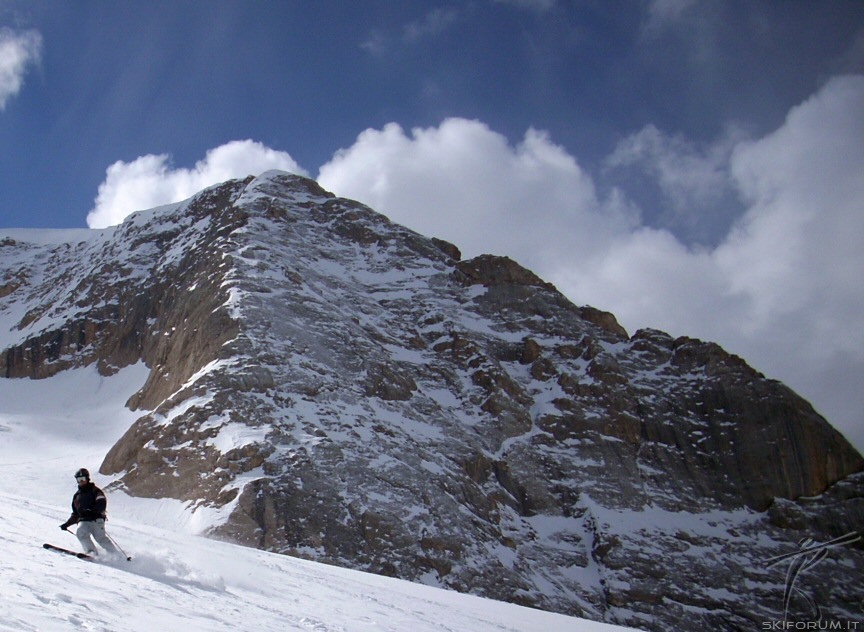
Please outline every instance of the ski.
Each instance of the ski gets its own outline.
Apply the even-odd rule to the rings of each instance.
[[[43,547],[44,549],[53,551],[76,557],[80,559],[93,560],[92,556],[82,552],[78,552],[67,549],[50,544],[44,542]]]

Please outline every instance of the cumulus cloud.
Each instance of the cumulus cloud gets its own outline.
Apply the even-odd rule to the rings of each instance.
[[[25,74],[29,67],[39,62],[42,48],[42,38],[38,31],[27,31],[20,34],[7,28],[0,28],[0,111],[4,110],[8,100],[17,95],[22,88]]]
[[[762,139],[733,141],[715,153],[695,151],[685,139],[670,137],[648,128],[617,150],[616,161],[655,159],[654,176],[669,198],[697,202],[719,187],[735,187],[746,210],[719,244],[711,248],[688,247],[668,231],[646,226],[618,190],[602,199],[592,179],[566,151],[541,132],[530,130],[516,147],[480,122],[451,118],[436,128],[411,130],[409,135],[396,124],[364,131],[352,146],[339,152],[320,170],[319,182],[337,194],[358,199],[422,233],[451,240],[469,257],[484,252],[509,255],[553,282],[574,301],[612,311],[630,331],[648,326],[718,342],[770,376],[785,381],[806,397],[863,450],[864,376],[864,288],[861,278],[864,243],[864,98],[864,76],[834,78],[811,98],[790,111],[782,127]]]
[[[207,187],[230,179],[256,175],[271,169],[277,169],[307,175],[288,153],[277,151],[250,140],[230,142],[208,151],[204,159],[196,163],[192,169],[172,168],[168,154],[142,156],[129,163],[118,161],[106,170],[106,179],[99,187],[94,207],[87,216],[87,225],[92,228],[101,228],[121,223],[126,216],[133,212],[183,200]]]
[[[802,336],[801,344],[809,357],[826,358],[846,351],[864,364],[864,293],[861,274],[864,269],[864,159],[864,76],[851,76],[833,79],[817,94],[789,112],[783,127],[759,141],[739,145],[732,156],[731,171],[750,209],[715,254],[718,266],[732,282],[731,290],[748,295],[751,305],[747,327],[765,332],[780,319],[789,321]]]
[[[574,250],[595,254],[597,247],[638,222],[633,212],[614,194],[601,201],[592,180],[565,150],[551,142],[547,134],[530,129],[516,147],[509,146],[507,139],[478,121],[450,118],[435,128],[413,129],[409,135],[394,122],[379,130],[368,129],[359,135],[353,147],[337,152],[331,161],[321,167],[318,178],[323,187],[364,202],[417,231],[455,242],[468,257],[487,252],[518,255],[524,264],[541,268],[571,257]]]

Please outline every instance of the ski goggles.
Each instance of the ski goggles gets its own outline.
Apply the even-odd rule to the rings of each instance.
[[[88,480],[87,477],[81,476],[77,477],[75,477],[78,482],[85,482]]]

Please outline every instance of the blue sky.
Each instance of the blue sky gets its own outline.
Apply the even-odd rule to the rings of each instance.
[[[864,3],[856,1],[610,0],[469,0],[464,2],[391,0],[65,2],[34,0],[0,0],[0,226],[58,228],[108,225],[134,210],[181,199],[212,183],[274,167],[316,178],[335,193],[360,200],[411,228],[458,244],[467,257],[486,252],[509,255],[553,282],[573,300],[614,312],[629,331],[648,326],[718,342],[769,375],[788,382],[862,448],[864,444],[864,283],[864,182]]]

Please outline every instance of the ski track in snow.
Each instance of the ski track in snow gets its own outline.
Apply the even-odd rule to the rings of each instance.
[[[67,371],[47,380],[0,379],[0,501],[4,509],[0,529],[0,630],[19,632],[83,630],[106,632],[149,632],[153,630],[282,632],[291,630],[325,632],[407,631],[480,632],[597,632],[627,629],[559,615],[412,583],[263,552],[201,537],[211,514],[201,510],[191,517],[179,501],[132,498],[110,490],[108,532],[133,559],[87,561],[42,549],[43,541],[77,550],[77,539],[57,527],[68,516],[75,485],[72,475],[78,467],[88,467],[103,489],[112,480],[95,474],[104,455],[136,417],[123,404],[144,382],[147,368],[137,364],[109,378],[99,376],[94,367]]]

